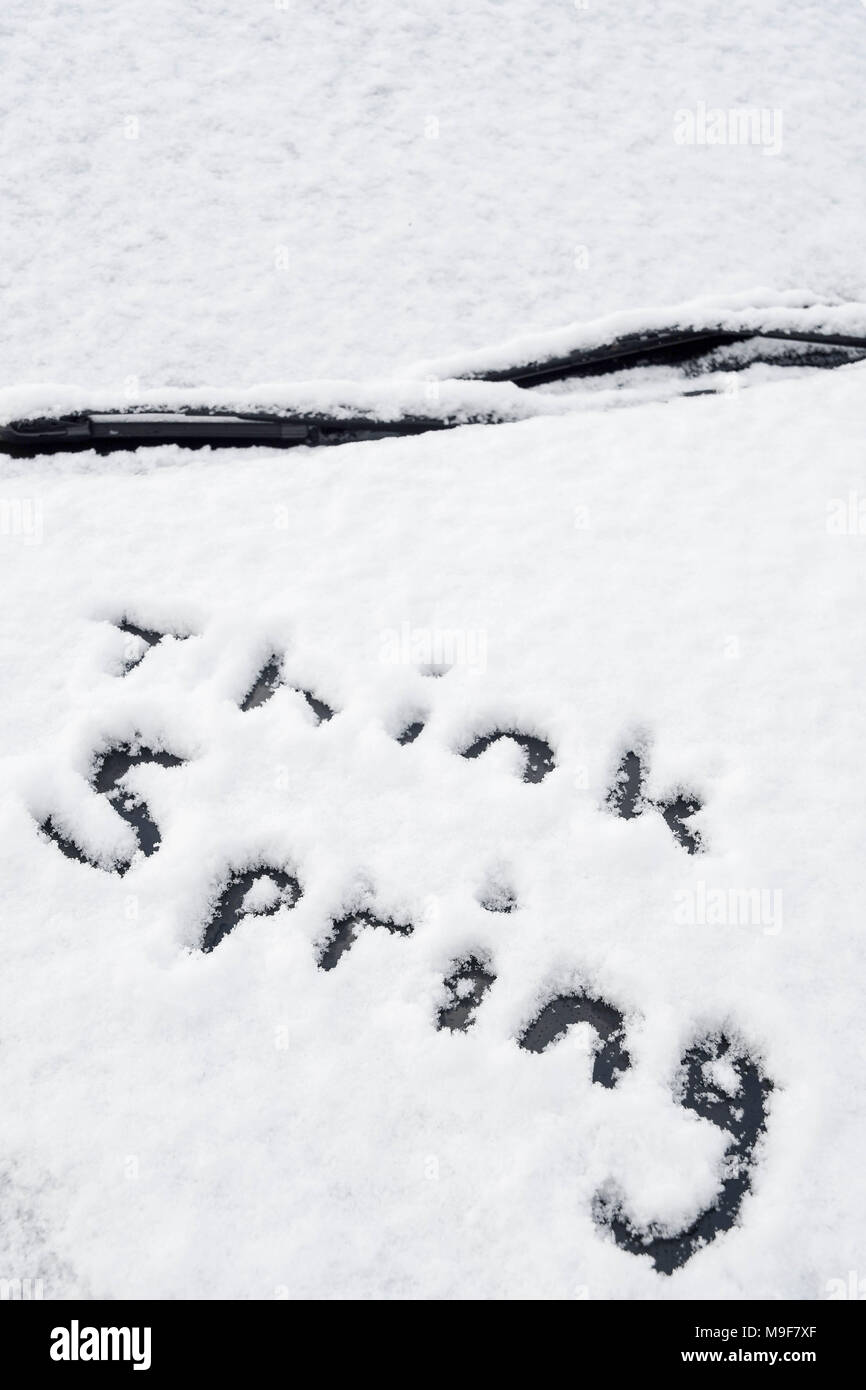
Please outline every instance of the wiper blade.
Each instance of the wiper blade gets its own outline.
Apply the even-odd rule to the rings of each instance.
[[[764,339],[817,346],[828,351],[822,360],[811,360],[810,365],[836,366],[866,355],[866,337],[802,330],[776,330],[763,328],[754,330],[722,331],[703,328],[680,327],[657,331],[624,335],[607,343],[538,361],[493,370],[468,373],[460,379],[514,384],[519,387],[529,388],[569,378],[597,375],[648,365],[677,365],[695,360],[734,343],[755,342]]]
[[[262,401],[262,387],[233,398],[223,391],[218,398],[231,403],[210,407],[204,387],[185,395],[176,389],[148,393],[151,404],[101,409],[86,408],[87,394],[56,387],[63,414],[45,415],[55,388],[43,387],[30,394],[41,414],[0,425],[0,453],[28,457],[57,452],[133,450],[146,445],[174,444],[192,448],[324,446],[411,436],[473,424],[495,424],[583,409],[635,404],[648,400],[719,393],[730,373],[743,372],[749,382],[767,378],[763,368],[833,368],[866,359],[866,304],[805,304],[802,292],[786,292],[775,306],[762,290],[738,305],[704,307],[697,300],[670,310],[629,311],[587,324],[540,333],[447,359],[415,364],[404,377],[386,382],[296,383],[269,389],[264,411],[252,403]],[[613,378],[608,382],[531,394],[525,388],[605,374]],[[332,414],[323,414],[320,403],[334,401]]]
[[[0,427],[0,451],[18,457],[31,457],[45,453],[90,450],[100,453],[134,449],[142,445],[177,444],[187,447],[247,447],[257,444],[282,448],[329,445],[406,436],[454,427],[459,421],[428,417],[406,417],[391,421],[272,414],[268,413],[244,414],[215,411],[152,411],[143,409],[131,411],[82,412],[57,417],[19,420]]]

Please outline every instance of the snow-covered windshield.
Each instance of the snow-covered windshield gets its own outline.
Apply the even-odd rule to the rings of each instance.
[[[372,1299],[799,1300],[862,1296],[864,1066],[866,415],[865,6],[853,0],[633,0],[87,0],[5,0],[0,23],[0,1295],[23,1281],[45,1299]]]

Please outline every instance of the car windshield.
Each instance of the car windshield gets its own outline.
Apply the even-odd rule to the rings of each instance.
[[[561,1301],[576,1342],[632,1386],[687,1359],[804,1360],[824,1301],[847,1305],[853,1335],[843,1374],[863,1351],[855,1309],[866,1296],[866,797],[866,0],[2,0],[0,7],[0,1301],[45,1301],[44,1318],[5,1319],[7,1363],[133,1359],[193,1379],[249,1379],[268,1354],[292,1376],[290,1303],[380,1302]],[[844,1321],[828,1317],[818,1357],[828,1380]]]

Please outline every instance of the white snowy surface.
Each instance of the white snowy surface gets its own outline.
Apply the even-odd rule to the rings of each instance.
[[[552,0],[473,0],[186,0],[5,1],[0,19],[0,128],[2,135],[0,383],[67,381],[132,393],[161,387],[378,377],[403,367],[609,314],[764,286],[812,286],[821,296],[866,299],[862,236],[866,183],[866,8],[857,0],[633,0]],[[713,112],[745,111],[760,137],[753,143],[714,143]],[[696,144],[677,143],[684,112],[696,120]]]
[[[864,811],[862,793],[865,370],[778,382],[777,367],[750,366],[718,400],[651,401],[680,388],[667,371],[534,393],[448,378],[679,321],[864,331],[866,6],[858,3],[560,0],[556,4],[233,0],[8,4],[0,17],[0,420],[77,409],[203,407],[506,418],[516,423],[322,452],[200,451],[0,461],[0,940],[0,1278],[43,1279],[46,1297],[819,1297],[862,1265]],[[614,1183],[636,1222],[686,1226],[719,1190],[724,1137],[676,1103],[676,1064],[691,1042],[723,1027],[750,1051],[776,1085],[742,1220],[669,1279],[615,1245],[591,1218],[594,1194]],[[125,785],[146,798],[163,844],[122,876],[71,861],[36,831],[46,816],[102,865],[134,852],[135,835],[86,781],[99,751],[136,736],[188,759],[181,768],[136,767]],[[581,986],[624,1011],[632,1065],[612,1091],[591,1083],[591,1034],[584,1024],[538,1057],[515,1042],[550,996]],[[656,813],[620,821],[604,803],[623,751],[648,746],[651,797],[696,792],[704,854],[687,856]],[[208,955],[198,946],[227,874],[261,863],[298,875],[304,896],[276,911],[277,880],[253,885],[241,924]],[[497,976],[466,1035],[435,1029],[454,962],[473,953]],[[499,724],[549,739],[557,768],[537,786],[521,782],[519,750],[504,741],[472,761],[457,752]],[[316,965],[333,920],[365,903],[413,933],[362,932],[332,972]],[[676,131],[710,113],[751,112],[760,140],[679,144]],[[238,708],[263,664],[278,655],[285,684],[261,709]],[[151,650],[113,625],[122,618],[173,632]],[[723,906],[746,893],[762,905],[749,924]],[[737,1072],[717,1060],[706,1077],[733,1094]],[[337,711],[318,726],[304,689]],[[405,748],[395,738],[414,719],[427,727]],[[513,893],[514,913],[484,911]]]
[[[261,1298],[306,1296],[647,1298],[825,1297],[828,1282],[862,1266],[864,808],[863,803],[866,369],[858,367],[735,393],[321,451],[156,451],[0,461],[2,601],[0,996],[0,1274],[44,1279],[46,1295]],[[743,1220],[668,1279],[613,1243],[592,1221],[593,1194],[615,1181],[635,1219],[683,1225],[718,1191],[722,1134],[674,1102],[679,1055],[707,1030],[723,1026],[748,1046],[776,1086]],[[36,828],[51,813],[94,858],[129,851],[131,832],[85,781],[95,751],[136,734],[189,760],[129,773],[162,831],[162,847],[122,877],[66,859]],[[632,1065],[613,1091],[591,1083],[590,1035],[583,1024],[541,1056],[520,1050],[515,1039],[551,994],[581,983],[625,1012]],[[655,812],[621,821],[604,804],[622,752],[640,738],[650,747],[650,796],[682,787],[700,796],[704,854],[689,857]],[[227,872],[262,859],[297,875],[305,892],[296,907],[249,915],[208,955],[198,949],[209,908]],[[435,1030],[453,960],[468,952],[486,954],[496,979],[466,1035]],[[456,756],[473,738],[504,722],[550,740],[557,767],[538,785],[523,783],[516,749],[501,742],[475,761]],[[332,972],[316,966],[330,923],[366,895],[412,936],[363,931]],[[752,925],[683,919],[682,905],[718,890],[764,890],[780,910]],[[585,16],[551,10],[549,31],[497,10],[531,44],[553,46],[561,25],[595,23],[595,77],[610,92],[611,9]],[[210,188],[250,127],[210,129],[204,111],[200,160]],[[120,618],[175,631],[124,676]],[[204,28],[239,81],[242,68],[224,8],[188,12]],[[282,654],[285,685],[260,709],[238,709],[263,663]],[[177,96],[164,120],[198,120],[182,105],[189,75],[163,48],[163,87]],[[792,28],[826,52],[828,12],[786,5]],[[99,6],[82,18],[78,53],[100,66]],[[239,372],[238,342],[201,359],[206,377]],[[147,21],[139,81],[148,76],[168,10]],[[485,912],[478,899],[494,883],[514,890],[513,914]],[[264,64],[261,118],[280,130],[274,71]],[[186,156],[161,153],[175,218]],[[117,342],[89,335],[79,360],[96,373]],[[305,62],[300,21],[294,73],[327,85],[331,71]],[[71,140],[92,115],[92,85],[67,117]],[[421,675],[446,638],[457,657],[444,676]],[[480,24],[439,9],[427,29],[457,43],[448,25]],[[45,349],[65,371],[73,350],[63,325]],[[654,57],[617,10],[634,64]],[[695,10],[716,35],[738,6]],[[498,304],[462,340],[504,330]],[[104,148],[111,149],[115,78],[106,78]],[[318,726],[302,691],[308,688],[337,712]],[[185,363],[190,324],[159,349]],[[833,23],[850,36],[863,15],[832,6]],[[395,737],[411,719],[427,720],[422,736],[404,748]],[[343,66],[348,91],[383,79]],[[256,23],[263,40],[286,16],[265,11]],[[514,52],[512,78],[522,92],[528,55]],[[684,42],[705,52],[684,6]],[[62,42],[38,54],[60,69]],[[510,109],[517,150],[529,136]],[[379,63],[397,62],[383,38]]]

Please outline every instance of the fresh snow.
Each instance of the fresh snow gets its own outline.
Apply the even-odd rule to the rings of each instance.
[[[80,410],[205,408],[450,419],[458,430],[329,450],[181,450],[0,460],[0,1280],[28,1280],[50,1298],[824,1298],[863,1276],[864,868],[863,749],[866,364],[819,375],[730,353],[744,369],[701,378],[717,398],[677,399],[696,384],[668,367],[529,390],[461,378],[671,325],[865,333],[866,4],[687,0],[562,0],[558,3],[300,0],[6,2],[1,18],[0,421]],[[636,1228],[676,1235],[712,1205],[739,1160],[724,1131],[685,1106],[681,1058],[722,1032],[734,1049],[697,1058],[698,1078],[739,1124],[744,1057],[772,1084],[738,1222],[668,1277],[599,1222],[599,1198],[611,1198]],[[539,1052],[526,1041],[554,999],[585,994],[614,1021],[612,1085],[592,1079],[606,1047],[585,1017]],[[614,813],[629,753],[645,775],[628,818]],[[694,854],[672,833],[670,807],[691,796]],[[263,671],[265,700],[242,709]]]
[[[152,451],[3,461],[3,478],[0,1089],[3,1098],[0,1272],[44,1280],[45,1297],[324,1297],[819,1298],[862,1259],[864,815],[859,750],[863,745],[866,369],[861,365],[715,397],[583,412],[332,450]],[[679,1104],[678,1060],[695,1041],[722,1028],[774,1084],[739,1223],[669,1277],[614,1242],[592,1217],[597,1193],[618,1191],[633,1222],[678,1231],[715,1199],[723,1171],[725,1134]],[[541,1054],[518,1040],[551,997],[581,988],[623,1013],[630,1065],[612,1088],[592,1083],[594,1031],[582,1022]],[[144,798],[162,844],[121,874],[136,835],[89,779],[106,749],[123,744],[176,754],[181,766],[133,765],[124,791]],[[456,968],[473,956],[493,977],[466,1032],[436,1028]],[[202,935],[232,875],[260,867],[269,873],[228,935],[206,954]],[[639,749],[647,775],[642,815],[616,817],[607,798],[627,750]],[[478,737],[508,728],[548,742],[556,767],[534,784],[512,739],[462,758]],[[688,855],[657,808],[679,792],[697,796],[702,853]],[[332,971],[318,965],[336,923],[361,909],[385,925],[362,925]],[[259,672],[277,659],[282,682],[258,708],[239,708]],[[163,635],[132,668],[123,620]],[[48,819],[98,868],[67,857],[37,829]],[[302,897],[278,907],[276,871],[298,878]],[[704,1071],[727,1094],[738,1074],[723,1057]],[[318,724],[303,691],[336,711]],[[425,726],[411,743],[397,739],[413,721]]]
[[[866,8],[857,0],[630,0],[472,0],[185,0],[86,0],[5,0],[0,25],[3,215],[0,221],[0,380],[7,384],[58,380],[134,395],[151,388],[393,376],[405,363],[436,359],[615,312],[768,286],[814,288],[822,297],[866,300],[862,238],[866,183]],[[712,114],[745,111],[748,143],[731,144]],[[683,113],[695,116],[694,144],[683,144]]]

